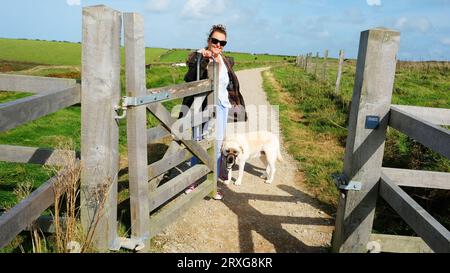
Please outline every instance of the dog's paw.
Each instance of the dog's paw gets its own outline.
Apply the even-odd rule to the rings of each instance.
[[[242,182],[241,180],[237,180],[234,184],[237,186],[239,186],[243,183]]]
[[[274,181],[270,180],[265,180],[266,185],[267,184],[270,184]]]
[[[267,174],[263,173],[264,174],[260,175],[260,179],[261,178],[266,180],[268,178]]]

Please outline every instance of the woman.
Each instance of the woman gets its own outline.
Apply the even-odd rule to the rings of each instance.
[[[217,164],[218,168],[217,172],[221,180],[227,180],[226,174],[223,170],[221,162],[221,153],[220,148],[224,139],[230,110],[233,113],[234,121],[246,121],[247,117],[245,110],[245,104],[239,88],[239,82],[237,77],[232,68],[234,64],[233,59],[223,56],[223,50],[227,42],[227,35],[226,28],[221,25],[213,25],[209,33],[207,41],[208,45],[204,48],[190,54],[187,62],[189,69],[185,77],[185,81],[189,82],[208,78],[208,65],[215,60],[219,66],[219,80],[218,101],[216,109],[216,115],[217,127],[216,136],[217,140],[216,155]],[[193,96],[184,98],[183,104],[190,108],[194,100]],[[194,131],[194,139],[201,140],[199,133]],[[222,199],[222,195],[219,191],[214,199]],[[206,108],[207,101],[205,100],[202,105],[202,109]],[[193,190],[193,185],[186,191],[189,192]],[[196,158],[193,164],[199,161]],[[196,74],[199,69],[199,75]],[[198,61],[200,64],[198,68]]]

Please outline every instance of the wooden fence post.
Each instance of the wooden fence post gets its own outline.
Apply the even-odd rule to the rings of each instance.
[[[314,68],[314,75],[317,77],[318,66],[319,62],[319,52],[317,52],[316,55],[314,63],[315,63]]]
[[[304,60],[302,66],[302,68],[305,72],[306,70],[306,66],[308,54],[305,54],[304,56]]]
[[[325,82],[327,79],[327,62],[328,54],[328,50],[325,50],[324,55],[323,71],[323,77],[322,77]]]
[[[344,60],[344,50],[340,50],[339,53],[339,62],[337,76],[335,91],[336,94],[339,94],[340,92],[340,85],[341,81],[342,71]]]
[[[120,61],[121,13],[101,5],[83,8],[82,69],[82,94],[81,99],[82,105],[81,118],[82,122],[81,133],[81,158],[82,162],[81,183],[81,221],[85,232],[92,237],[93,244],[96,249],[103,252],[111,248],[117,248],[117,179],[119,164],[119,128],[116,120],[115,106],[119,104],[120,98]]]
[[[336,227],[333,236],[333,252],[368,252],[366,247],[372,228],[375,208],[378,195],[386,132],[389,116],[396,65],[396,55],[399,47],[400,33],[382,28],[374,28],[361,33],[355,81],[350,114],[348,134],[344,161],[344,174],[349,180],[361,182],[363,188],[359,191],[341,191],[336,220]],[[381,119],[377,129],[365,129],[366,116],[377,116]]]
[[[142,239],[146,246],[145,251],[149,250],[149,189],[147,165],[147,131],[146,104],[128,109],[127,118],[128,165],[129,175],[130,206],[131,220],[131,239]],[[145,96],[147,92],[146,87],[145,54],[144,25],[144,21],[142,16],[136,13],[124,13],[124,24],[126,75],[126,88],[127,96],[134,97]]]
[[[307,53],[306,57],[305,68],[304,68],[306,73],[308,73],[308,69],[310,65],[311,59],[311,57],[312,53]]]

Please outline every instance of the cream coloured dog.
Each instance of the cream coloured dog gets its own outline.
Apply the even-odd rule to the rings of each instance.
[[[275,164],[277,160],[282,161],[283,159],[280,150],[280,143],[278,137],[273,133],[266,131],[259,131],[242,134],[236,134],[230,137],[227,136],[224,140],[221,151],[226,160],[226,162],[228,173],[228,180],[223,182],[228,185],[231,181],[232,173],[232,168],[235,164],[239,166],[239,175],[234,185],[241,185],[245,165],[248,160],[253,158],[260,157],[263,162],[266,166],[266,174],[261,176],[267,180],[265,182],[269,184],[273,182],[276,169]]]

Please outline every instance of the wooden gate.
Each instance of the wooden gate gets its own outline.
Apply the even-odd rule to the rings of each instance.
[[[192,128],[211,121],[213,111],[201,112],[202,101],[207,100],[210,110],[217,100],[216,94],[218,67],[215,62],[208,68],[213,76],[209,79],[167,87],[146,90],[144,24],[141,16],[134,13],[124,13],[126,73],[126,88],[127,96],[122,99],[122,108],[127,118],[127,130],[130,192],[131,222],[132,238],[148,240],[153,237],[196,202],[208,195],[216,193],[217,182],[215,173],[216,167],[214,137],[214,128],[210,131],[209,138],[201,141],[192,140]],[[162,101],[178,99],[195,95],[195,99],[188,113],[181,120],[174,116],[163,106]],[[168,149],[162,159],[148,166],[147,159],[147,144],[155,142],[170,136],[171,141]],[[165,183],[161,183],[160,176],[193,157],[197,156],[201,163],[190,167]],[[159,126],[147,130],[146,111],[154,115],[160,122]],[[187,187],[205,177],[207,175],[207,179],[198,185],[195,190],[187,195],[177,196]]]

